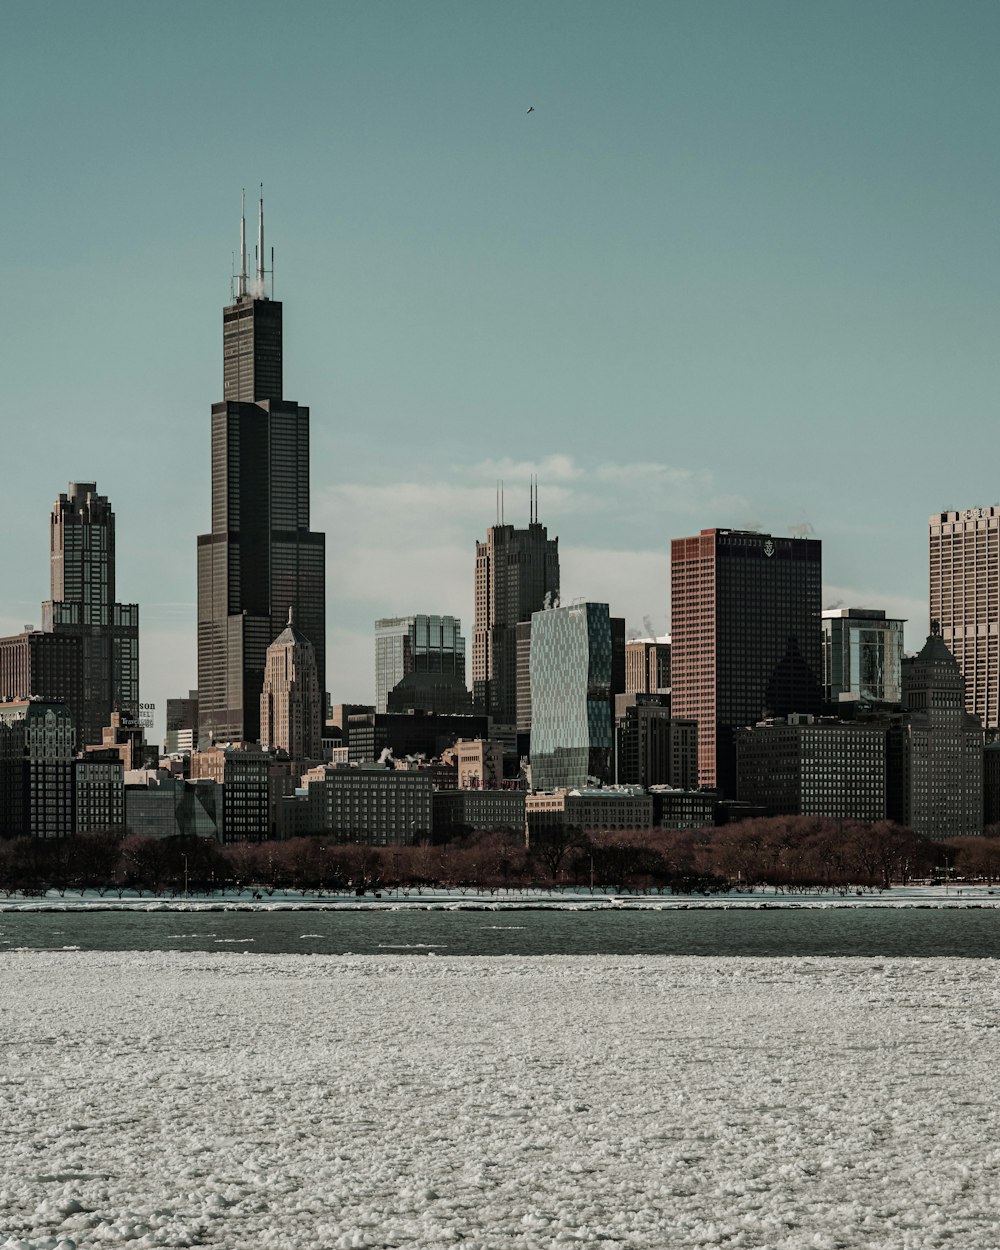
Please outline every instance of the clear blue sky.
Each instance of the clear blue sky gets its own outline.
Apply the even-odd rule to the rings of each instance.
[[[471,634],[474,541],[493,519],[495,477],[507,480],[507,519],[527,516],[527,474],[541,474],[541,518],[561,538],[564,595],[606,600],[635,627],[667,628],[669,539],[710,525],[811,526],[823,541],[827,600],[886,607],[911,617],[910,646],[926,631],[926,516],[933,510],[998,502],[994,451],[997,402],[1000,6],[993,3],[551,3],[24,3],[4,6],[2,237],[5,509],[0,564],[0,625],[12,631],[38,619],[48,585],[47,510],[70,478],[95,478],[118,512],[118,594],[143,606],[143,698],[159,703],[195,684],[195,534],[208,528],[210,404],[221,397],[221,317],[238,230],[239,191],[262,182],[286,326],[286,394],[313,408],[313,524],[328,531],[329,680],[335,700],[372,697],[372,620],[395,611],[455,611]]]

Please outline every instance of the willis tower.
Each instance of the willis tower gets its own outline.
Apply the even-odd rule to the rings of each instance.
[[[297,626],[314,646],[321,693],[325,690],[325,534],[309,531],[309,409],[283,397],[282,340],[282,304],[268,297],[264,246],[263,201],[261,195],[255,278],[248,280],[245,209],[241,219],[241,260],[232,303],[223,312],[224,399],[211,407],[212,489],[211,532],[198,537],[198,648],[199,742],[258,741],[260,736],[260,703],[267,648],[286,626],[292,608]]]

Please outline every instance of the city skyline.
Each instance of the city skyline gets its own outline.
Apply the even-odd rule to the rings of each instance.
[[[781,533],[809,525],[824,542],[824,608],[840,602],[908,618],[907,649],[918,647],[927,627],[926,515],[995,503],[986,457],[952,463],[925,450],[960,422],[967,440],[988,442],[996,394],[997,248],[991,210],[997,175],[983,158],[998,114],[989,55],[1000,16],[987,6],[849,5],[840,10],[637,5],[626,17],[602,5],[462,13],[434,4],[414,15],[345,9],[277,34],[269,71],[274,101],[249,153],[232,141],[221,85],[203,70],[250,56],[255,6],[205,14],[196,51],[161,15],[143,14],[123,29],[110,9],[56,5],[63,57],[52,52],[53,27],[25,7],[11,11],[12,34],[23,51],[6,86],[38,102],[32,142],[10,135],[8,168],[23,190],[1,207],[6,236],[17,241],[1,326],[12,359],[10,411],[40,406],[45,421],[8,423],[14,478],[4,561],[3,634],[37,623],[47,587],[47,501],[70,480],[96,480],[116,505],[120,578],[142,608],[143,700],[156,702],[159,737],[167,699],[195,686],[193,539],[208,523],[206,403],[219,395],[216,317],[227,290],[236,194],[263,180],[275,225],[277,297],[286,303],[291,390],[312,406],[314,526],[338,537],[326,574],[339,610],[330,618],[328,687],[336,700],[368,699],[373,620],[425,610],[472,620],[472,544],[492,521],[496,478],[506,480],[506,519],[526,523],[528,478],[540,477],[539,518],[559,537],[564,602],[580,596],[667,632],[669,540],[717,524]],[[144,78],[133,109],[119,108],[128,54]],[[73,248],[54,253],[69,201],[74,219]],[[48,314],[53,290],[67,285],[81,295]],[[282,85],[309,83],[309,108]],[[171,499],[171,525],[152,502]]]

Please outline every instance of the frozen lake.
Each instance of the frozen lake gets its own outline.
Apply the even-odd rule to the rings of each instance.
[[[229,948],[224,953],[8,951],[0,957],[0,1121],[0,1247],[94,1250],[126,1245],[315,1250],[356,1246],[541,1250],[548,1247],[769,1247],[775,1250],[915,1250],[919,1247],[984,1248],[1000,1245],[1000,1108],[997,1092],[1000,963],[968,959],[577,957],[256,956]]]

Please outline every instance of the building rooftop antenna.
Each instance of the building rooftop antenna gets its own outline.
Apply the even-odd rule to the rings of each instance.
[[[261,182],[260,187],[258,234],[257,268],[256,277],[258,294],[264,295],[265,268],[264,235],[263,190],[263,185]]]
[[[245,205],[245,189],[243,189],[241,211],[241,265],[239,274],[237,294],[240,298],[247,294],[247,267]]]

